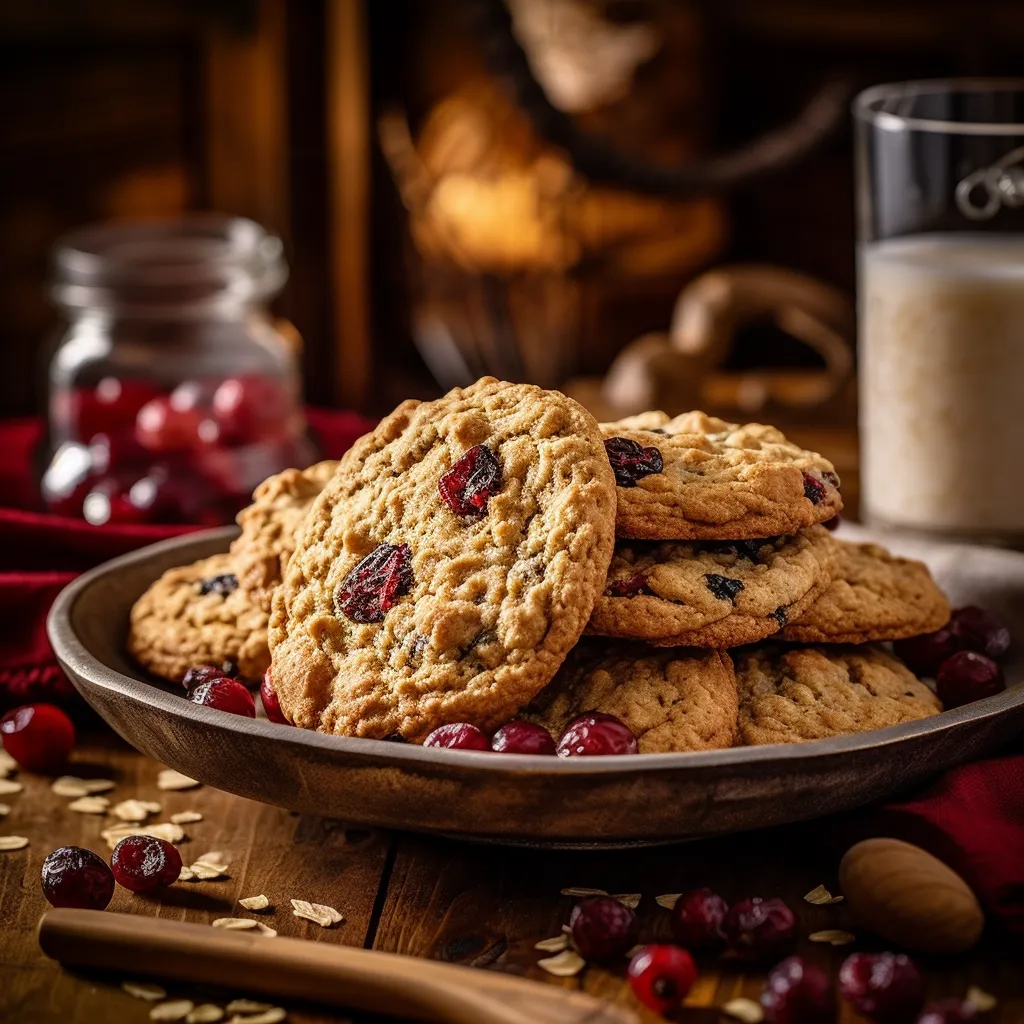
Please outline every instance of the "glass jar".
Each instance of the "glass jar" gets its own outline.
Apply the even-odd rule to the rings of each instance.
[[[296,337],[289,338],[269,316],[266,305],[288,278],[280,240],[249,220],[200,213],[177,221],[91,226],[67,236],[56,245],[52,297],[69,322],[49,365],[49,431],[51,457],[42,479],[42,495],[53,512],[82,517],[97,525],[112,522],[174,522],[212,524],[228,522],[262,479],[286,467],[307,465],[315,458],[301,409]]]

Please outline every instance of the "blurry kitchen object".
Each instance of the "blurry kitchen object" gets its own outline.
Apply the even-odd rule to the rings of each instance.
[[[102,224],[76,231],[56,244],[52,296],[69,323],[49,366],[49,434],[52,457],[42,479],[42,494],[51,510],[99,525],[108,522],[178,522],[212,524],[228,522],[263,478],[286,467],[307,465],[314,457],[301,408],[296,351],[301,342],[292,327],[272,320],[265,306],[288,278],[280,240],[249,220],[202,213],[174,221]]]
[[[863,457],[864,513],[873,523],[977,540],[1024,544],[1024,294],[1024,79],[916,82],[872,87],[855,101],[858,190],[861,433]]]

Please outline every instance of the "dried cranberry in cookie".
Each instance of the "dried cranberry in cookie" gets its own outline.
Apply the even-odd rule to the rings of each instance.
[[[274,686],[284,715],[298,726],[338,734],[382,738],[397,734],[417,743],[446,722],[471,722],[488,733],[512,719],[549,681],[578,638],[605,583],[614,540],[615,480],[598,426],[587,411],[559,393],[487,378],[430,403],[406,402],[351,448],[310,510],[273,603],[270,632]]]
[[[776,428],[760,424],[738,425],[694,411],[671,419],[662,412],[653,412],[601,425],[618,483],[617,535],[622,538],[659,540],[742,539],[794,534],[807,526],[832,519],[842,508],[838,477],[828,459],[793,444]]]

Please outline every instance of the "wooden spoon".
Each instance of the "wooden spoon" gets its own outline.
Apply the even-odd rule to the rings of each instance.
[[[228,931],[207,926],[103,911],[55,909],[42,916],[37,934],[43,953],[71,967],[113,970],[180,981],[209,984],[278,997],[298,999],[443,1024],[637,1024],[636,1014],[576,991],[491,971],[327,943],[285,938],[268,938],[251,931]]]

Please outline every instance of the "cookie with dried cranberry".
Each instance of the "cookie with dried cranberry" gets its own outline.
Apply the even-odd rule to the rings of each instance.
[[[932,632],[942,627],[950,619],[950,607],[946,596],[936,585],[925,563],[892,555],[884,547],[869,543],[849,543],[836,539],[836,568],[831,585],[798,617],[792,618],[781,634],[781,639],[798,642],[859,644],[870,641],[895,640]]]
[[[730,656],[723,651],[682,649],[654,650],[645,644],[584,638],[570,654],[554,679],[538,696],[521,716],[545,726],[557,739],[572,719],[590,710],[614,715],[634,732],[640,753],[680,752],[732,747],[736,735],[737,703],[736,681]]]
[[[614,542],[615,484],[597,423],[581,406],[557,392],[487,378],[429,403],[406,402],[347,453],[329,484],[314,503],[273,604],[270,633],[275,688],[285,715],[298,725],[330,733],[381,738],[397,734],[417,742],[442,723],[465,721],[486,729],[505,723],[549,682],[582,631],[605,580]]]
[[[852,647],[814,647],[787,649],[774,646],[733,653],[739,694],[739,728],[741,740],[746,745],[802,742],[873,730],[934,715],[943,710],[939,699],[903,663],[876,645]]]
[[[838,477],[832,464],[819,454],[799,448],[774,427],[756,423],[737,425],[695,411],[671,419],[663,412],[652,412],[602,425],[606,447],[615,472],[618,487],[617,536],[624,538],[664,540],[718,539],[746,539],[793,534],[803,528],[832,518],[842,509]]]
[[[587,633],[646,640],[657,646],[686,646],[724,648],[755,642],[777,633],[792,618],[798,618],[831,582],[834,563],[834,540],[823,526],[813,526],[794,536],[740,541],[651,542],[618,541],[604,590],[596,602]]]
[[[267,613],[255,604],[239,586],[233,562],[228,554],[218,554],[189,565],[168,570],[138,599],[131,610],[128,649],[137,662],[156,675],[179,683],[189,667],[234,662],[240,676],[249,681],[258,681],[270,663],[267,635]]]
[[[281,581],[285,566],[295,546],[295,537],[315,498],[322,490],[337,468],[337,460],[325,460],[302,470],[287,469],[268,478],[254,491],[252,503],[238,514],[237,519],[242,534],[231,544],[231,554],[240,587],[249,593],[252,601],[269,613],[273,591]]]

